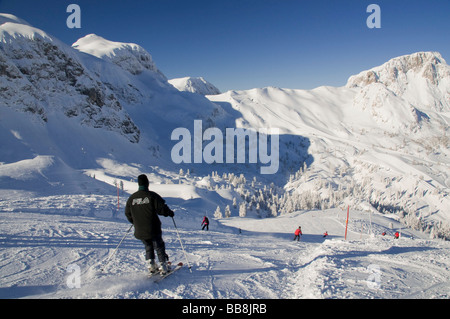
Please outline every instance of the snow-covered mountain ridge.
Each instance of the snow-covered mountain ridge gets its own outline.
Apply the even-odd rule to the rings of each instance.
[[[449,91],[450,73],[449,66],[438,52],[419,52],[413,54],[394,58],[380,66],[350,77],[346,86],[352,88],[360,88],[360,92],[354,99],[355,106],[366,109],[375,114],[384,122],[398,123],[402,123],[409,127],[429,118],[427,111],[450,112],[450,95]],[[395,103],[390,110],[386,110],[391,103]],[[399,97],[403,103],[399,104]]]
[[[185,96],[170,85],[164,75],[157,69],[148,53],[137,45],[112,42],[91,34],[81,39],[72,48],[44,32],[11,15],[2,15],[0,30],[0,102],[3,107],[4,131],[5,142],[10,139],[12,143],[29,149],[28,153],[62,156],[64,161],[75,162],[79,168],[85,167],[87,161],[77,158],[90,153],[102,153],[106,158],[113,148],[129,149],[117,156],[127,158],[131,152],[141,158],[146,157],[141,153],[150,150],[156,156],[160,152],[171,153],[165,147],[160,148],[154,141],[163,136],[170,141],[170,131],[181,124],[177,121],[180,117],[186,119],[207,117],[218,107],[201,96]],[[16,152],[15,156],[2,158],[6,162],[23,159],[18,152],[4,151],[10,155]],[[20,128],[21,139],[17,140],[8,132]],[[66,128],[75,128],[74,134],[60,133]],[[173,124],[168,126],[161,121],[160,116]],[[83,150],[74,156],[74,146]],[[134,148],[127,144],[127,141],[138,145]],[[45,142],[40,139],[34,140],[39,136],[45,136]],[[95,163],[97,154],[89,158]],[[30,120],[37,125],[26,125]],[[183,115],[190,112],[189,118]],[[63,135],[67,140],[60,140]],[[73,154],[66,157],[62,154]]]
[[[120,102],[110,89],[103,83],[90,71],[86,69],[74,50],[40,30],[23,23],[22,20],[2,17],[0,28],[0,41],[1,97],[2,105],[7,106],[17,111],[35,114],[34,118],[47,122],[50,115],[55,112],[60,112],[69,118],[77,117],[81,124],[96,128],[104,128],[111,131],[119,132],[135,143],[139,141],[140,132],[129,116],[123,109]]]
[[[236,121],[238,126],[249,127],[280,127],[283,134],[306,137],[310,145],[306,150],[312,156],[307,162],[308,166],[293,171],[289,181],[285,186],[286,194],[276,201],[279,212],[290,212],[302,209],[317,209],[349,204],[360,208],[373,207],[383,211],[397,213],[404,222],[417,228],[429,231],[439,229],[439,236],[448,237],[449,232],[450,208],[449,194],[450,176],[449,172],[450,162],[449,141],[450,69],[440,54],[432,52],[423,52],[392,59],[383,65],[350,77],[345,87],[320,87],[309,91],[276,88],[272,87],[242,91],[230,91],[220,95],[207,97],[212,101],[228,103],[243,115]],[[280,154],[281,167],[287,167],[291,162],[288,153]],[[283,149],[289,150],[289,143]]]
[[[117,65],[135,75],[140,74],[145,68],[160,75],[162,79],[167,80],[160,70],[158,70],[150,54],[139,45],[132,43],[125,43],[109,41],[95,34],[90,34],[76,41],[72,46],[74,48],[81,52],[83,52],[111,62]]]
[[[421,52],[393,59],[380,66],[351,77],[345,87],[321,87],[311,90],[284,89],[270,87],[205,96],[181,92],[169,83],[146,51],[139,45],[113,42],[91,34],[68,46],[46,33],[11,15],[1,15],[0,36],[0,102],[2,147],[0,161],[8,165],[34,165],[43,156],[53,158],[28,177],[50,186],[48,191],[62,192],[54,185],[61,185],[66,178],[88,171],[109,181],[113,177],[128,180],[138,172],[149,172],[157,182],[171,182],[180,170],[195,172],[184,180],[200,192],[205,190],[216,192],[220,203],[210,206],[224,205],[234,197],[245,199],[250,208],[260,207],[259,216],[281,214],[299,209],[326,208],[351,204],[361,209],[370,206],[399,214],[400,218],[440,237],[446,237],[449,207],[449,83],[449,67],[438,52]],[[274,175],[260,176],[258,165],[208,164],[204,163],[176,165],[171,158],[171,134],[176,127],[192,128],[194,120],[203,120],[203,130],[210,127],[273,128],[280,128],[279,171]],[[219,188],[235,187],[240,174],[246,175],[247,183],[240,188],[223,191]],[[15,179],[12,174],[2,175],[2,187],[9,189]],[[263,186],[273,183],[279,188],[277,194],[262,191]],[[110,160],[115,168],[123,166],[133,169],[119,173],[106,167]],[[254,176],[262,184],[251,185]],[[87,182],[81,177],[77,177],[84,186]],[[218,172],[213,179],[210,172]]]
[[[169,82],[171,84],[179,90],[181,91],[185,91],[193,93],[198,93],[204,95],[215,95],[221,93],[219,89],[214,86],[214,85],[207,81],[202,77],[185,77],[183,78],[170,79]]]
[[[396,96],[400,96],[405,99],[414,106],[429,109],[435,109],[441,111],[450,111],[450,98],[448,89],[450,78],[450,70],[446,62],[438,52],[419,52],[414,54],[398,57],[393,59],[380,66],[350,77],[346,85],[348,87],[358,87],[363,88],[369,86],[373,83],[378,83],[383,84],[385,88],[393,92]]]

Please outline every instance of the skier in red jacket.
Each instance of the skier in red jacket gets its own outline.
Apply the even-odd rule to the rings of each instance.
[[[294,241],[297,239],[298,242],[300,240],[300,236],[302,235],[301,227],[299,225],[298,230],[297,228],[295,232],[294,235],[295,233]]]
[[[205,215],[201,225],[203,226],[202,229],[203,231],[206,227],[207,232],[209,229],[209,220]]]

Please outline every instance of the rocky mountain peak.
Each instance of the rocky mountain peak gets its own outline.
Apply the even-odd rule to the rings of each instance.
[[[156,73],[165,80],[167,80],[161,71],[160,72],[153,61],[152,56],[147,51],[137,44],[129,43],[116,42],[105,39],[102,37],[95,34],[89,34],[75,42],[72,47],[80,51],[97,57],[115,64],[134,75],[140,74],[144,70],[149,70]]]
[[[381,95],[391,94],[403,98],[407,105],[425,111],[428,109],[439,111],[450,111],[450,68],[439,52],[418,52],[413,54],[397,57],[392,59],[380,66],[362,72],[349,78],[346,87],[353,88],[360,88],[363,93],[367,96],[371,95],[375,96],[377,92],[388,90]],[[381,103],[382,99],[376,98]],[[370,91],[377,91],[370,93]]]
[[[61,113],[70,118],[77,118],[81,124],[117,132],[125,136],[132,142],[139,142],[140,131],[123,109],[118,99],[108,87],[99,80],[95,74],[89,71],[79,59],[77,51],[48,35],[43,31],[31,26],[22,20],[11,15],[2,14],[0,18],[0,48],[0,103],[19,112],[34,114],[34,118],[47,122],[51,113]]]

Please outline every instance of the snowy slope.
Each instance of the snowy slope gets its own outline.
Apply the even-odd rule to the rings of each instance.
[[[450,86],[450,68],[439,54],[428,52],[393,59],[384,65],[350,78],[346,87],[320,87],[309,91],[276,88],[272,87],[242,91],[230,91],[223,94],[207,97],[213,101],[223,104],[227,103],[242,114],[235,122],[241,127],[278,127],[284,135],[301,136],[307,139],[306,150],[312,156],[306,160],[308,167],[291,167],[293,161],[290,153],[280,153],[280,167],[290,169],[291,176],[285,187],[287,193],[279,211],[291,212],[300,209],[325,208],[348,204],[365,209],[368,203],[384,212],[397,213],[404,222],[430,232],[434,227],[439,228],[439,235],[446,237],[449,232],[450,209],[449,194],[450,177],[449,172],[449,115],[448,111]],[[403,73],[397,72],[396,82],[386,80],[386,75],[399,65],[403,65]],[[293,147],[292,142],[287,141],[282,148],[287,151]],[[426,70],[436,70],[430,77]]]
[[[220,90],[215,87],[214,85],[207,81],[202,77],[186,77],[182,78],[169,79],[171,80],[167,81],[180,91],[185,91],[193,93],[196,93],[204,95],[212,95],[221,94]]]
[[[350,210],[347,240],[345,240],[346,209],[312,210],[300,211],[271,218],[262,219],[249,213],[247,218],[237,217],[237,211],[232,207],[232,218],[212,219],[211,215],[215,205],[229,202],[226,189],[209,190],[203,180],[191,181],[188,176],[158,171],[148,174],[151,181],[150,188],[162,195],[173,211],[193,273],[184,268],[160,284],[151,283],[145,277],[144,251],[141,242],[129,235],[105,269],[101,270],[129,226],[123,214],[124,205],[129,193],[136,191],[136,183],[127,180],[141,170],[137,164],[124,165],[110,160],[101,160],[102,169],[87,171],[89,176],[95,175],[96,180],[78,180],[70,188],[74,193],[42,194],[31,184],[28,189],[14,191],[3,189],[0,203],[1,219],[0,230],[1,298],[200,298],[204,299],[257,298],[448,298],[450,294],[450,259],[448,242],[426,239],[429,235],[407,228],[398,222],[396,216],[389,216],[374,212]],[[162,217],[164,238],[171,260],[187,262],[180,248],[176,232],[170,219]],[[26,167],[29,174],[47,174],[54,164],[51,158],[38,158],[30,162],[12,164],[4,170],[15,176]],[[208,214],[211,220],[210,231],[199,231],[203,214]],[[120,191],[119,208],[115,194],[114,179],[123,183],[125,192]],[[293,242],[293,232],[300,225],[303,232],[301,243]],[[73,279],[74,269],[79,269],[79,289]],[[400,240],[393,239],[394,231],[401,231]],[[321,235],[326,231],[330,234],[327,239]],[[75,187],[84,188],[84,192],[76,191]]]
[[[200,232],[201,213],[183,212],[183,208],[172,205],[176,211],[176,219],[192,270],[184,268],[158,285],[145,278],[143,245],[130,235],[125,239],[120,249],[103,271],[104,263],[128,228],[128,223],[122,220],[101,219],[93,213],[87,216],[45,212],[46,208],[31,208],[27,211],[11,213],[2,208],[1,240],[2,272],[0,282],[2,298],[204,298],[208,299],[259,298],[446,298],[450,296],[449,243],[410,237],[411,231],[403,229],[401,239],[393,240],[393,232],[399,229],[400,224],[381,215],[372,216],[372,228],[376,233],[375,237],[368,236],[369,214],[351,211],[350,228],[347,241],[343,241],[345,212],[339,210],[300,212],[272,219],[234,218],[223,221],[228,227],[213,223],[209,232]],[[171,221],[163,218],[163,229],[167,250],[172,260],[186,262]],[[108,198],[99,207],[94,195],[74,198],[77,207],[93,211],[100,211],[107,207]],[[304,234],[300,243],[292,242],[293,231],[300,223]],[[74,265],[80,268],[79,288],[74,287],[73,273]],[[67,199],[48,198],[48,203],[67,205]],[[326,229],[330,235],[327,240],[321,236]],[[379,236],[381,229],[389,233],[384,237]],[[360,229],[364,225],[362,235]]]

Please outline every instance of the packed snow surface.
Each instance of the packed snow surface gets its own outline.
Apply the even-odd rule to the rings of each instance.
[[[123,204],[127,196],[121,195],[121,208],[116,212],[117,196],[73,195],[32,197],[27,193],[10,194],[10,199],[1,201],[0,298],[248,298],[450,298],[450,242],[425,239],[422,233],[402,228],[400,223],[384,215],[350,210],[347,239],[344,240],[347,209],[333,209],[322,211],[302,211],[274,218],[236,217],[216,220],[211,218],[210,231],[200,231],[200,225],[203,215],[198,209],[185,209],[198,199],[182,201],[169,197],[170,185],[158,189],[175,212],[175,218],[187,255],[187,260],[182,252],[172,220],[162,217],[164,238],[167,251],[172,261],[191,265],[191,272],[185,267],[159,284],[146,278],[143,244],[129,234],[109,263],[105,263],[130,226],[123,216]],[[293,233],[298,226],[302,226],[301,242],[293,241]],[[74,269],[79,269],[79,282],[74,280]],[[393,239],[396,231],[402,232],[400,239]],[[188,188],[178,187],[179,192],[191,192]],[[329,235],[323,238],[325,230]]]

